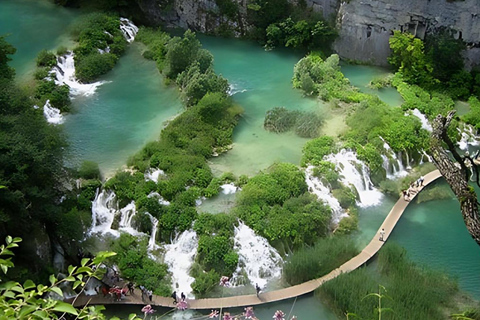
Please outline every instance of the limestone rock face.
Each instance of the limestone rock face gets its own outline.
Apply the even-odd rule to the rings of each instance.
[[[337,25],[340,35],[333,48],[344,58],[369,62],[379,65],[387,65],[387,58],[390,53],[388,40],[394,30],[408,31],[420,38],[424,38],[426,33],[430,33],[442,27],[450,28],[456,31],[455,37],[463,39],[470,47],[465,54],[467,59],[467,64],[478,63],[480,57],[480,53],[477,49],[480,45],[480,4],[478,0],[466,0],[462,1],[442,0],[350,0],[349,3],[343,2],[339,8],[337,18]]]

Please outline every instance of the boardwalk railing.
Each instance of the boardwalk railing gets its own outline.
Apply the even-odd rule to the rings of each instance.
[[[261,293],[259,297],[255,295],[246,295],[218,298],[194,299],[193,300],[187,299],[188,309],[212,309],[251,306],[288,299],[309,293],[313,291],[325,282],[334,278],[343,273],[347,273],[352,271],[363,265],[371,259],[381,248],[390,235],[406,208],[410,202],[405,200],[401,197],[395,204],[375,235],[368,245],[356,256],[328,274],[320,278],[316,279],[297,285],[269,292]],[[173,299],[159,296],[153,296],[152,301],[142,299],[141,293],[138,290],[134,295],[128,296],[118,302],[113,301],[112,297],[103,297],[102,295],[88,296],[82,295],[78,296],[74,302],[75,307],[83,306],[87,304],[91,305],[126,304],[136,304],[140,305],[149,304],[158,306],[174,308]],[[438,170],[435,170],[425,175],[423,185],[418,188],[411,198],[412,199],[426,186],[442,176]],[[384,229],[384,241],[379,241],[379,231]]]

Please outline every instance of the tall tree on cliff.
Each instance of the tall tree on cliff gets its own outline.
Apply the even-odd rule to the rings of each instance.
[[[469,183],[470,177],[472,173],[476,175],[476,180],[479,185],[479,169],[470,156],[460,156],[447,133],[447,129],[455,114],[455,111],[450,111],[447,116],[438,115],[433,122],[433,128],[431,144],[431,149],[434,162],[437,167],[448,183],[458,199],[459,200],[464,221],[469,232],[478,245],[480,245],[480,219],[477,196],[473,187]],[[450,156],[447,153],[444,147],[444,143],[447,145],[448,149],[452,154],[456,162],[452,161]]]

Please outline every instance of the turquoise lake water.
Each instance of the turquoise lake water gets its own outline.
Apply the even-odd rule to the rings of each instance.
[[[153,63],[140,57],[141,45],[133,44],[127,51],[114,70],[102,79],[110,82],[102,85],[94,96],[76,98],[73,102],[74,112],[67,117],[64,127],[71,145],[71,162],[76,163],[85,159],[99,162],[104,172],[112,172],[124,164],[128,156],[139,150],[145,142],[155,139],[166,121],[183,109],[176,89],[165,86]],[[305,139],[299,138],[292,134],[277,135],[263,130],[263,119],[266,111],[276,106],[284,106],[291,109],[329,113],[327,107],[318,100],[302,97],[301,93],[291,88],[290,80],[293,73],[293,66],[303,54],[284,50],[267,52],[254,43],[231,39],[225,39],[200,36],[202,44],[214,54],[216,71],[224,75],[233,86],[235,100],[245,109],[245,113],[234,133],[234,148],[226,154],[212,160],[212,167],[218,172],[231,171],[237,174],[253,174],[268,167],[275,161],[286,161],[298,164]],[[469,236],[464,225],[456,198],[439,201],[410,205],[392,235],[391,240],[396,241],[407,249],[409,255],[415,262],[446,271],[449,275],[457,278],[461,288],[480,300],[480,249]],[[69,43],[65,31],[70,23],[78,16],[77,12],[57,7],[43,1],[15,0],[2,0],[0,4],[0,34],[11,33],[7,39],[18,48],[12,64],[20,78],[27,78],[34,64],[34,58],[41,49],[54,49],[60,45]],[[360,209],[360,227],[359,244],[363,245],[372,237],[396,200],[385,198],[381,205],[371,208]],[[335,319],[331,312],[311,296],[297,298],[293,312],[301,319]],[[385,73],[383,69],[360,66],[342,66],[343,71],[353,84],[368,92],[366,85],[373,77]],[[287,313],[293,305],[293,300],[255,308],[261,319],[269,319],[277,308]],[[378,93],[383,100],[392,105],[402,103],[397,91],[383,90]],[[123,315],[132,309],[126,308]]]

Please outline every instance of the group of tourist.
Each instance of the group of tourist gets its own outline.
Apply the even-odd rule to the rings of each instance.
[[[424,177],[424,176],[419,177],[416,181],[411,183],[408,189],[402,191],[403,197],[405,201],[410,201],[412,196],[413,196],[419,191],[418,188],[423,187]]]

